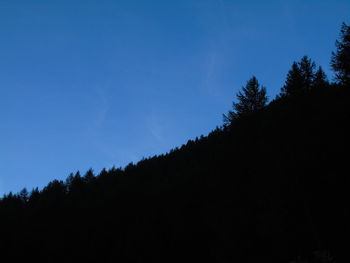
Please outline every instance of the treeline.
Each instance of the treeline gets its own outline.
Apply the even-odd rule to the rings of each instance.
[[[136,164],[131,163],[123,168],[103,169],[98,175],[89,169],[83,176],[79,172],[69,175],[65,181],[54,180],[42,189],[36,188],[29,192],[25,189],[16,194],[6,194],[0,201],[0,230],[2,255],[16,260],[33,258],[38,261],[44,260],[48,262],[80,260],[91,262],[172,262],[187,260],[221,262],[251,262],[255,261],[286,262],[293,260],[306,260],[310,262],[340,262],[348,258],[346,245],[343,241],[349,234],[350,209],[347,203],[349,184],[347,176],[348,137],[350,76],[350,27],[344,23],[330,63],[336,75],[335,82],[330,82],[322,69],[306,56],[293,63],[279,95],[268,104],[267,90],[253,76],[238,94],[231,111],[224,115],[224,124],[206,136],[190,140],[184,145],[165,154],[141,160]]]

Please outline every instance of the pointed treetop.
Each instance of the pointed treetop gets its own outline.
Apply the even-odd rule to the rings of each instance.
[[[266,88],[260,85],[256,77],[254,76],[248,80],[246,86],[242,87],[242,91],[239,91],[236,96],[238,101],[237,103],[233,103],[233,111],[229,111],[228,114],[223,116],[224,122],[225,125],[229,125],[236,120],[242,117],[250,114],[260,110],[265,107],[266,103],[267,103],[268,99],[266,95]]]
[[[321,67],[317,68],[319,69],[315,73],[316,63],[311,60],[308,56],[303,56],[299,62],[293,62],[292,67],[289,71],[286,78],[285,85],[282,87],[280,96],[278,97],[293,96],[299,95],[318,87],[323,87],[328,85],[327,77]]]
[[[327,77],[321,66],[320,65],[317,71],[316,71],[313,83],[313,87],[316,88],[326,88],[330,86],[329,82],[328,81]]]

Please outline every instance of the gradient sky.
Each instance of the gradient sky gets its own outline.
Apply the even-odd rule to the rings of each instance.
[[[0,0],[0,194],[12,191],[16,192],[26,186],[29,190],[36,186],[41,188],[53,179],[65,179],[69,173],[79,170],[83,173],[91,167],[98,172],[104,167],[123,166],[132,161],[162,153],[210,131],[222,124],[222,114],[229,110],[235,94],[253,74],[267,87],[270,98],[274,97],[282,85],[292,62],[307,54],[323,67],[330,77],[329,61],[342,21],[349,22],[350,1],[341,0],[227,1],[221,0],[135,1],[73,1],[32,1]]]

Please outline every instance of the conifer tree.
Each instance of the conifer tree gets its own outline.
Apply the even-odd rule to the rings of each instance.
[[[94,173],[92,169],[90,168],[85,174],[84,178],[83,178],[85,183],[90,183],[94,181],[95,179]]]
[[[350,83],[350,26],[349,26],[344,23],[343,23],[341,27],[340,35],[340,39],[336,41],[335,46],[336,44],[336,51],[332,53],[331,66],[335,72],[336,74],[336,79],[340,84],[345,85]]]
[[[307,56],[303,56],[299,63],[299,66],[303,80],[303,89],[306,90],[311,90],[313,86],[314,76],[315,78],[315,70],[316,64]]]
[[[328,81],[327,77],[321,66],[320,66],[316,72],[314,78],[313,82],[312,84],[313,88],[320,88],[320,89],[329,87],[330,85]]]
[[[315,70],[316,64],[307,56],[303,56],[299,62],[293,62],[292,67],[289,71],[286,78],[285,85],[282,87],[280,97],[288,96],[293,96],[298,95],[310,90],[314,87],[313,83],[315,78]]]
[[[35,203],[40,197],[40,192],[37,186],[36,188],[32,189],[32,190],[29,195],[29,200],[31,203]]]
[[[302,73],[297,62],[293,62],[292,67],[289,71],[284,85],[281,90],[281,96],[291,96],[299,94],[301,91],[304,83]]]
[[[28,197],[28,192],[26,188],[24,188],[19,192],[19,196],[22,201],[26,203],[28,201],[29,195]]]
[[[224,123],[225,125],[229,125],[234,121],[240,118],[249,114],[260,110],[265,107],[268,100],[266,93],[266,88],[260,85],[258,81],[254,75],[249,81],[248,79],[246,86],[242,87],[242,91],[239,91],[236,96],[237,96],[238,102],[233,104],[233,111],[229,111],[227,115],[225,114],[223,115]]]

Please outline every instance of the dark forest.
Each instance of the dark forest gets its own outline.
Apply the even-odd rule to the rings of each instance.
[[[335,77],[328,79],[324,71],[310,57],[301,55],[300,61],[292,62],[280,94],[268,103],[267,90],[254,76],[246,82],[234,101],[231,109],[223,117],[223,124],[215,129],[207,136],[201,136],[165,154],[144,159],[121,168],[104,169],[97,174],[91,169],[84,173],[77,172],[69,175],[65,181],[54,180],[42,189],[23,190],[18,193],[8,193],[0,199],[0,220],[1,258],[10,257],[12,261],[27,260],[54,262],[178,262],[188,261],[197,262],[349,262],[348,243],[350,215],[349,198],[349,174],[350,66],[350,26],[343,23],[330,60]]]

